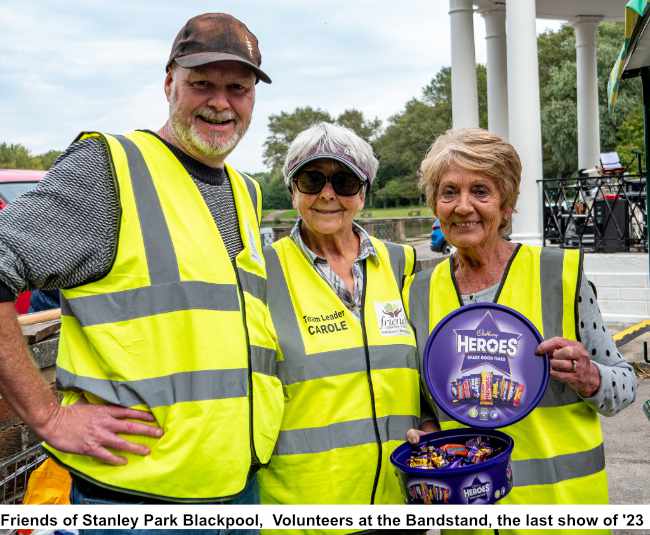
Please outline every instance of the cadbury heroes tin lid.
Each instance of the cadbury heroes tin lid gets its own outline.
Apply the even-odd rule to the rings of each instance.
[[[549,363],[547,355],[540,357],[534,353],[542,339],[541,335],[530,321],[518,312],[506,306],[492,303],[481,303],[463,306],[449,314],[440,321],[429,337],[424,352],[424,377],[429,390],[439,407],[452,418],[471,427],[484,428],[495,428],[509,425],[523,418],[538,404],[545,392],[549,379]]]

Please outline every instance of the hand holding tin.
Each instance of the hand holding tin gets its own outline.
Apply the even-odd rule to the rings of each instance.
[[[539,345],[536,351],[538,355],[548,354],[550,359],[550,374],[552,378],[567,384],[583,398],[591,397],[599,390],[601,381],[600,374],[597,366],[592,362],[586,349],[582,343],[559,337],[555,337],[544,341]]]
[[[441,430],[435,421],[431,420],[426,420],[421,423],[419,430],[412,428],[408,430],[406,434],[406,438],[409,443],[416,446],[419,442],[421,437],[427,434]]]

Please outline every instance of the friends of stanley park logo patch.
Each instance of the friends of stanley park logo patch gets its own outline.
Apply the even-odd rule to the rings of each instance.
[[[375,302],[375,308],[378,326],[382,336],[400,336],[409,335],[409,330],[408,323],[402,303],[399,300],[387,302]]]

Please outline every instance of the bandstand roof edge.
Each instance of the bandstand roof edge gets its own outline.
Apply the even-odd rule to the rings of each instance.
[[[624,8],[627,0],[536,0],[536,12],[537,18],[545,19],[568,20],[572,20],[579,16],[599,16],[605,20],[624,21]],[[505,0],[474,0],[474,5],[479,11],[505,7]]]

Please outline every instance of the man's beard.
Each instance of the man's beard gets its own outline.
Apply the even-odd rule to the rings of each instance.
[[[190,121],[189,125],[178,116],[173,110],[170,115],[170,122],[174,134],[183,147],[192,148],[199,155],[207,158],[211,158],[227,156],[236,146],[248,128],[248,124],[243,124],[238,120],[236,115],[233,111],[219,112],[215,112],[211,108],[203,107],[196,111],[193,116],[200,115],[213,120],[223,120],[232,119],[236,121],[234,130],[230,137],[224,140],[222,139],[223,134],[215,133],[206,137],[202,136],[197,130],[194,123]]]

